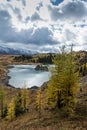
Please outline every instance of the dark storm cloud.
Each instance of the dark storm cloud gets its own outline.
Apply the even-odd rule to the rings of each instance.
[[[53,40],[53,35],[52,31],[45,27],[41,28],[37,28],[35,31],[34,28],[32,28],[25,30],[21,30],[20,32],[16,32],[16,29],[12,27],[12,25],[10,21],[11,21],[11,17],[7,11],[0,11],[0,40],[7,43],[11,42],[18,43],[29,44],[33,43],[31,44],[41,45],[45,44],[49,44],[53,45],[51,44],[56,44],[56,42],[57,41]]]
[[[87,2],[87,0],[81,0],[86,2]]]
[[[3,10],[4,11],[0,11],[0,40],[8,42],[14,37],[16,36],[14,35],[13,37],[14,31],[14,30],[11,26],[11,22],[10,21],[11,17],[8,12]],[[12,38],[11,39],[11,37],[12,37]]]
[[[30,19],[30,17],[28,15],[25,19],[25,23],[28,23]]]
[[[16,7],[12,8],[14,7],[10,4],[7,4],[7,5],[13,12],[16,17],[20,22],[25,23],[25,24],[29,22],[30,18],[31,17],[27,16],[26,17],[24,20],[20,10],[21,9]]]
[[[37,12],[35,12],[31,17],[31,21],[33,21],[42,20]]]
[[[35,43],[40,45],[47,44],[51,44],[49,45],[55,44],[58,42],[55,40],[53,40],[53,34],[51,30],[50,30],[46,27],[41,27],[43,28],[39,28],[35,30],[35,32],[31,35],[31,39],[30,37],[32,43]]]
[[[7,2],[10,2],[12,0],[7,0]]]
[[[15,0],[17,1],[21,1],[24,7],[25,5],[26,7],[26,0]]]
[[[14,10],[12,7],[12,11],[13,10],[15,14],[20,14],[20,9],[15,7]]]
[[[20,10],[20,9],[15,7],[14,10],[12,7],[12,9],[19,21],[22,21],[22,16]]]
[[[42,45],[48,45],[57,44],[57,41],[53,39],[53,34],[48,28],[44,27],[40,28],[38,28],[35,30],[31,29],[27,30],[22,30],[19,35],[20,41],[22,43],[26,44],[30,44],[33,43],[31,44]]]
[[[26,5],[26,0],[22,0],[22,3],[25,7]]]
[[[13,6],[11,4],[7,4],[7,8],[8,6],[13,12],[20,22],[21,20],[22,22],[22,17],[20,9],[16,7],[14,9]]]
[[[4,11],[0,11],[0,40],[7,43],[10,42],[20,42],[21,41],[21,37],[20,33],[16,32],[11,23],[11,17],[7,11],[3,10]]]
[[[38,10],[39,11],[42,6],[43,8],[43,5],[41,1],[36,8],[36,10]]]
[[[52,20],[59,20],[57,19],[61,20],[65,19],[72,20],[80,20],[80,19],[85,17],[87,13],[87,9],[84,4],[80,1],[75,1],[77,2],[73,1],[70,1],[72,2],[68,2],[65,6],[64,4],[61,9],[62,12],[60,12],[60,8],[54,8],[56,7],[52,8],[51,6],[48,6],[49,11],[50,9],[51,15]]]

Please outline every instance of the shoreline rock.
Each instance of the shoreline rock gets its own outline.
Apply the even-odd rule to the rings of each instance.
[[[37,65],[35,68],[36,71],[40,71],[38,70],[43,71],[48,71],[48,67],[43,65]]]

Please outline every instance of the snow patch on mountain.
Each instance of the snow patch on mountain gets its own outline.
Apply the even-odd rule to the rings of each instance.
[[[16,54],[20,55],[23,54],[27,55],[32,54],[37,54],[38,52],[39,51],[34,51],[23,49],[18,49],[12,48],[1,46],[0,47],[0,54],[9,54],[18,55]]]

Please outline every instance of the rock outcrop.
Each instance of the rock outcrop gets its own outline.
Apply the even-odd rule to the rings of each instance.
[[[48,71],[48,67],[43,65],[37,65],[35,68],[35,70],[39,71],[38,70],[44,71]]]

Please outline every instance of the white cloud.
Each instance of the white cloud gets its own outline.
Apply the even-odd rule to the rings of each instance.
[[[41,51],[46,52],[50,51],[53,52],[57,50],[60,46],[65,44],[65,45],[69,46],[70,44],[74,43],[75,47],[75,49],[84,49],[86,48],[87,34],[87,2],[79,0],[64,0],[62,3],[57,6],[52,5],[52,3],[48,0],[8,0],[6,1],[0,0],[0,42],[1,40],[4,46],[6,46],[4,45],[11,47],[12,45],[16,48],[18,44],[22,44],[23,46],[22,47],[27,49],[27,47],[30,47],[32,51],[37,46],[38,50]]]
[[[66,21],[67,19],[67,21],[72,23],[73,22],[79,21],[85,18],[86,17],[87,19],[87,14],[86,16],[87,12],[87,8],[84,2],[83,2],[79,0],[73,0],[75,1],[70,0],[72,1],[63,2],[59,7],[56,7],[48,6],[48,8],[51,14],[51,19],[55,21],[59,20],[60,21]]]

